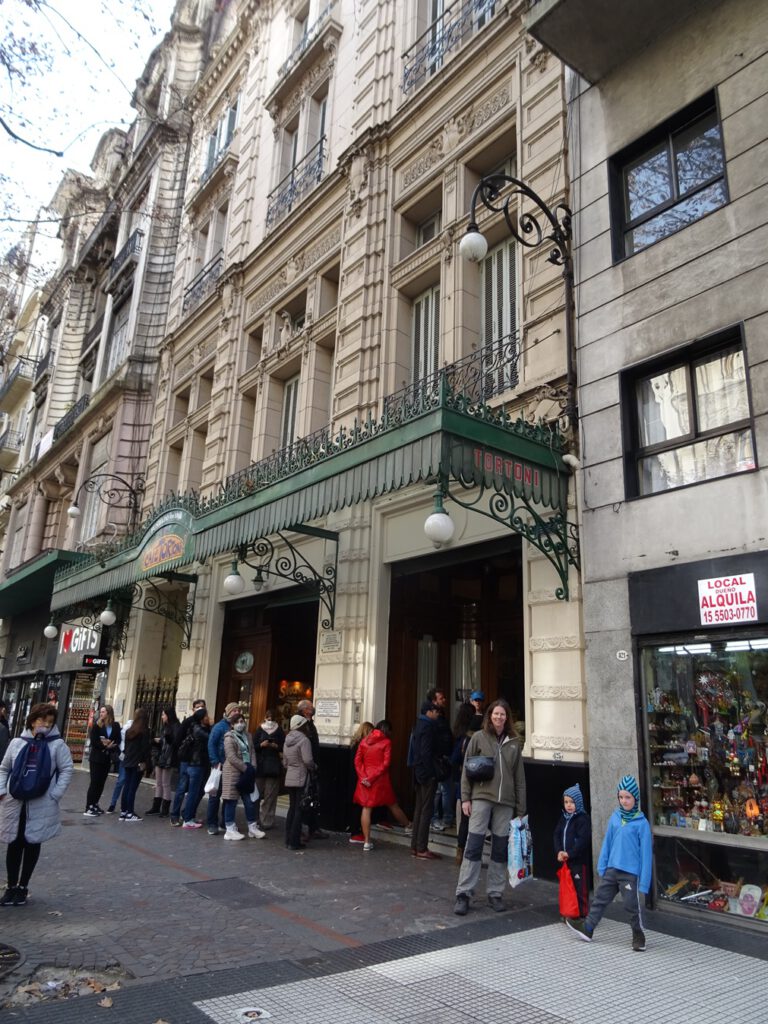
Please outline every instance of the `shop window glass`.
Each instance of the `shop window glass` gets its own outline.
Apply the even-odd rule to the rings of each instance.
[[[667,362],[651,372],[633,376],[630,398],[634,430],[632,488],[642,496],[754,469],[755,460],[744,353],[739,343],[729,345],[693,358],[680,358],[674,363]]]
[[[642,648],[641,663],[647,732],[651,803],[649,815],[656,834],[657,879],[660,898],[712,911],[733,913],[768,921],[768,903],[765,890],[768,865],[768,762],[766,755],[768,688],[768,636],[764,637],[690,641],[682,640]]]

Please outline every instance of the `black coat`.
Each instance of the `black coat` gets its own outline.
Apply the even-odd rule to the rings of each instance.
[[[208,753],[208,741],[210,733],[210,728],[200,725],[194,725],[193,732],[195,743],[188,763],[193,766],[198,766],[207,770],[210,769],[210,761]]]
[[[418,716],[412,735],[413,739],[412,746],[412,765],[416,781],[420,784],[428,782],[436,777],[434,762],[436,751],[435,747],[436,735],[435,723],[425,716]]]
[[[131,738],[126,738],[124,746],[123,759],[123,768],[135,768],[142,764],[151,768],[151,753],[152,739],[148,728],[147,730]]]
[[[156,766],[162,768],[178,767],[177,749],[179,733],[182,725],[177,722],[169,723],[162,726],[160,737],[155,743],[156,753]]]
[[[115,756],[115,751],[119,751],[122,733],[120,724],[116,722],[111,727],[111,736],[107,736],[107,728],[95,721],[90,730],[90,746],[89,761],[94,764],[111,764]],[[108,749],[103,746],[101,739],[110,739],[115,743],[115,747]]]
[[[260,726],[253,735],[253,740],[256,756],[256,773],[258,777],[280,777],[282,772],[282,764],[281,753],[285,739],[285,734],[280,726],[270,734]],[[266,741],[277,746],[262,747],[261,744]]]
[[[591,862],[591,819],[584,811],[576,814],[569,820],[561,814],[554,831],[554,847],[556,856],[563,849],[568,855],[570,864],[586,864]]]

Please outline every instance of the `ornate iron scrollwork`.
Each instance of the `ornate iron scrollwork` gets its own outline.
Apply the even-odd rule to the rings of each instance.
[[[274,576],[291,582],[316,595],[328,613],[321,623],[321,628],[325,630],[333,629],[335,621],[336,586],[338,563],[338,533],[300,524],[291,527],[289,531],[318,537],[332,541],[335,546],[333,563],[325,563],[319,573],[307,560],[282,531],[277,531],[277,535],[287,550],[278,552],[270,538],[260,538],[247,545],[242,545],[237,551],[237,560],[256,571],[254,581],[257,587],[264,582],[264,576]]]
[[[183,607],[160,589],[151,578],[132,584],[128,591],[122,592],[117,599],[120,603],[123,593],[129,593],[128,603],[137,609],[160,615],[181,628],[184,638],[180,644],[181,650],[188,649],[190,645],[195,602],[195,592],[193,586]],[[194,582],[197,577],[185,576],[182,581]],[[181,574],[170,574],[164,578],[179,579]]]

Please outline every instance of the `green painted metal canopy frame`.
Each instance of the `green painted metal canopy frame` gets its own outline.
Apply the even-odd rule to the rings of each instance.
[[[564,439],[555,428],[542,424],[534,425],[442,386],[436,391],[408,396],[408,400],[388,404],[380,420],[369,420],[333,435],[323,430],[230,477],[215,496],[203,500],[196,494],[173,496],[152,512],[139,530],[118,545],[80,565],[57,572],[51,605],[53,611],[111,592],[225,552],[233,552],[262,537],[315,521],[336,510],[419,483],[432,486],[461,506],[488,516],[524,537],[549,557],[561,581],[556,596],[568,599],[568,566],[579,567],[578,528],[567,521],[568,471],[563,467]],[[189,520],[189,535],[181,552],[157,567],[142,568],[140,553],[173,516]]]

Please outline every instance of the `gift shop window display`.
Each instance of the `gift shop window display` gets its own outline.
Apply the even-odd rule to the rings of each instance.
[[[651,805],[649,816],[653,827],[658,900],[712,913],[727,914],[736,920],[761,922],[768,930],[768,761],[766,755],[768,688],[768,636],[742,636],[677,640],[643,646],[640,651]]]

